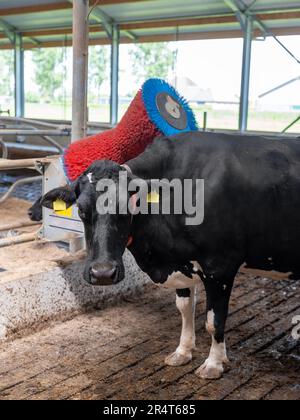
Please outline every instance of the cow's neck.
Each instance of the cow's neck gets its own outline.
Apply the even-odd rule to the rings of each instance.
[[[132,242],[128,249],[133,255],[137,263],[142,270],[147,273],[154,282],[160,283],[164,282],[171,273],[177,271],[181,271],[181,265],[183,268],[188,261],[182,261],[183,252],[179,250],[181,245],[186,250],[189,245],[182,236],[178,242],[178,232],[176,226],[169,227],[169,223],[165,222],[164,215],[143,215],[139,214],[133,217],[131,236],[132,234]]]
[[[166,243],[171,243],[173,239],[172,233],[168,226],[164,221],[162,215],[152,215],[150,214],[146,215],[140,214],[136,214],[133,218],[131,227],[132,245],[139,250],[148,252],[151,247],[151,251],[157,251]]]
[[[165,167],[164,163],[167,158],[163,152],[161,155],[155,155],[147,150],[145,152],[136,158],[126,163],[125,167],[130,169],[133,175],[146,180],[155,179],[162,179],[167,176]]]
[[[177,268],[180,269],[182,254],[179,249],[182,245],[188,254],[188,249],[191,244],[185,241],[184,234],[176,223],[170,229],[170,224],[166,220],[166,215],[137,214],[133,218],[132,222],[128,248],[132,253],[141,269],[149,275],[153,280],[158,282],[165,281],[167,276]],[[157,179],[170,179],[168,166],[166,164],[169,156],[164,149],[158,154],[154,154],[151,150],[147,150],[142,155],[126,163],[127,167],[133,175],[146,180]],[[190,250],[192,254],[195,250]]]

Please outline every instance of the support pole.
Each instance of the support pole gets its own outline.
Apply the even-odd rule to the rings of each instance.
[[[23,117],[25,108],[25,101],[24,78],[24,50],[22,44],[22,34],[15,34],[15,47],[14,62],[15,84],[15,113],[16,117]]]
[[[119,28],[117,24],[112,24],[112,36],[111,59],[111,90],[110,113],[110,121],[111,125],[117,124],[118,120],[118,99],[119,91],[118,93],[119,77],[119,39],[120,35]]]
[[[249,102],[250,81],[251,63],[252,40],[253,32],[253,18],[247,14],[245,17],[244,44],[243,49],[242,80],[241,83],[240,108],[239,117],[239,131],[246,131],[248,122]]]
[[[87,128],[87,100],[88,68],[88,54],[89,32],[88,16],[89,10],[89,0],[77,0],[73,2],[73,82],[72,105],[72,142],[86,136]]]

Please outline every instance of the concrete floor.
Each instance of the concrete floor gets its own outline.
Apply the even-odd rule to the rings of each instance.
[[[241,274],[236,282],[227,329],[227,342],[232,363],[231,370],[219,381],[203,381],[194,375],[194,370],[206,359],[211,341],[204,329],[204,294],[201,290],[197,313],[197,348],[193,362],[187,366],[175,368],[165,366],[163,362],[165,356],[176,348],[180,333],[180,316],[176,309],[174,292],[157,289],[154,285],[148,285],[143,295],[104,310],[85,314],[63,323],[53,323],[43,330],[34,332],[29,336],[0,345],[0,399],[212,399],[300,399],[300,344],[291,337],[293,315],[300,315],[300,286],[291,281],[278,281],[255,278]]]

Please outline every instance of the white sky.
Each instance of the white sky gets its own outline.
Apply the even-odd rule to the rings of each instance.
[[[240,94],[242,55],[243,42],[240,38],[235,40],[225,40],[197,41],[186,46],[182,42],[179,48],[178,70],[178,74],[188,76],[204,88],[210,87],[212,89],[215,99],[221,100],[225,99],[229,100]],[[274,87],[290,79],[300,76],[300,65],[295,62],[273,39],[270,38],[265,41],[257,41],[253,42],[251,77],[251,96],[255,97],[269,89]],[[300,60],[300,37],[286,37],[281,39],[292,51]]]
[[[240,92],[243,39],[228,39],[223,40],[192,41],[173,43],[172,48],[178,48],[177,76],[190,78],[202,88],[211,88],[215,100],[235,101],[239,96]],[[300,67],[276,42],[272,37],[264,41],[254,41],[252,53],[251,90],[250,96],[254,99],[260,94],[274,87],[300,75]],[[125,93],[128,86],[133,80],[128,73],[128,57],[125,46],[121,46],[121,70],[120,91]],[[280,37],[280,39],[293,53],[300,60],[300,36]],[[296,92],[299,97],[298,103],[300,104],[300,92]],[[286,89],[286,96],[290,95],[290,91]],[[280,93],[285,96],[285,90]],[[286,97],[287,101],[291,98]]]
[[[203,89],[211,89],[215,100],[237,101],[240,93],[240,83],[242,59],[242,51],[243,43],[242,39],[227,39],[223,40],[192,41],[173,43],[171,47],[178,50],[177,76],[190,78]],[[256,99],[258,95],[276,86],[300,75],[300,67],[271,37],[264,41],[253,41],[253,48],[251,82],[251,98]],[[121,45],[120,50],[120,94],[125,95],[139,88],[132,73],[127,45]],[[280,39],[300,60],[300,36],[280,37]],[[281,91],[281,96],[288,102],[294,103],[299,96],[298,104],[300,104],[300,92],[294,91],[295,98],[290,98],[291,88]],[[34,83],[27,78],[26,90],[34,89]],[[71,89],[71,71],[68,75],[68,90]],[[107,91],[109,87],[109,80],[104,86],[103,91]],[[71,64],[66,67],[71,68]]]

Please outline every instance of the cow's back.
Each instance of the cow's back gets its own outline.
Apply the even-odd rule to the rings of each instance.
[[[236,248],[251,267],[282,272],[292,272],[300,279],[300,249],[298,245],[300,240],[300,140],[274,140],[262,137],[198,132],[200,133],[186,133],[170,138],[161,138],[156,140],[143,155],[143,164],[135,166],[135,161],[141,163],[138,158],[132,162],[133,169],[138,168],[138,175],[145,178],[192,179],[205,179],[205,222],[196,228],[185,228],[193,241],[199,243],[199,249],[208,249],[220,252],[225,249]]]

